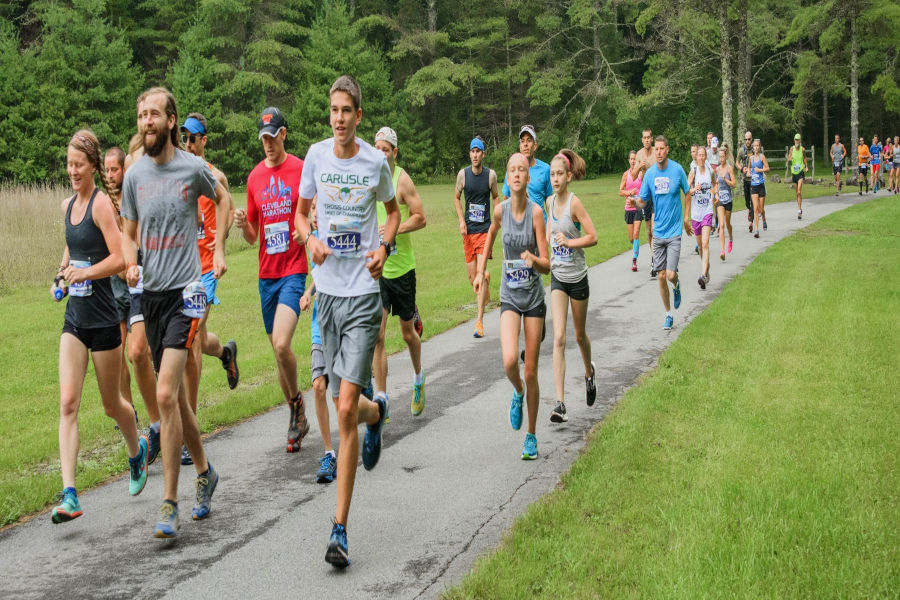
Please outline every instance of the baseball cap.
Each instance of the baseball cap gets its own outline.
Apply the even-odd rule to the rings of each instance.
[[[383,127],[378,130],[375,137],[375,141],[385,141],[391,144],[392,148],[397,148],[398,144],[398,140],[396,132],[392,128],[388,127]]]
[[[523,134],[527,133],[531,136],[535,143],[537,143],[537,140],[535,130],[533,126],[527,124],[522,126],[519,133],[520,140]]]
[[[718,148],[719,144],[719,142],[718,138],[714,136],[711,140],[711,147],[713,147]]]
[[[207,133],[206,129],[204,125],[201,121],[196,118],[192,117],[188,117],[183,124],[180,129],[188,131],[193,134],[205,134]]]
[[[279,133],[281,129],[286,129],[286,122],[280,110],[275,107],[268,107],[262,111],[258,122],[259,134],[259,138],[265,135],[274,137]]]
[[[483,142],[482,140],[474,137],[470,143],[470,150],[474,148],[478,148],[479,149],[483,152],[485,151],[485,147]]]
[[[799,140],[801,139],[801,135],[800,133],[796,133],[794,137],[794,140]]]

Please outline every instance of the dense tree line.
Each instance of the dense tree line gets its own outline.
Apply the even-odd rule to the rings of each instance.
[[[389,124],[399,132],[402,164],[419,177],[447,177],[465,163],[468,139],[481,134],[496,164],[516,146],[519,125],[529,122],[537,127],[542,156],[564,145],[579,149],[593,173],[624,168],[628,150],[637,147],[643,126],[667,134],[674,145],[704,139],[708,129],[733,142],[746,126],[774,147],[787,145],[795,129],[803,132],[807,144],[828,145],[834,132],[850,138],[900,134],[900,4],[873,0],[460,0],[452,3],[433,0],[40,0],[32,2],[0,2],[0,180],[26,182],[64,178],[65,143],[76,128],[90,126],[105,145],[125,145],[135,129],[135,97],[142,88],[163,83],[177,94],[180,112],[203,111],[211,126],[208,157],[238,183],[262,156],[256,134],[256,117],[266,105],[278,105],[288,117],[288,151],[303,156],[310,142],[327,135],[327,88],[337,75],[350,72],[362,83],[364,116],[361,135],[371,137],[379,126]]]

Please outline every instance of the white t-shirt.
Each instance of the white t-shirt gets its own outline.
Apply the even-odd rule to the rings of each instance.
[[[385,155],[360,138],[355,138],[360,150],[351,159],[338,159],[334,153],[334,138],[329,138],[311,146],[305,158],[300,184],[300,197],[309,199],[317,195],[317,220],[318,238],[333,251],[316,270],[315,280],[318,292],[341,297],[352,297],[379,292],[379,282],[372,278],[366,266],[366,253],[377,249],[379,245],[378,227],[375,201],[387,202],[395,197],[390,170]]]

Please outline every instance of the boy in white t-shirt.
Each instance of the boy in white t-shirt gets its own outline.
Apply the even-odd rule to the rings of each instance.
[[[371,470],[380,457],[382,426],[390,414],[386,397],[372,401],[360,396],[361,389],[370,383],[373,353],[382,318],[382,305],[378,280],[399,226],[400,216],[388,164],[385,155],[355,135],[362,115],[360,88],[352,77],[345,75],[336,80],[330,89],[330,122],[334,137],[312,145],[307,153],[300,184],[300,206],[295,219],[295,232],[307,247],[316,268],[318,315],[329,383],[337,408],[340,439],[337,474],[337,509],[325,560],[339,569],[349,565],[346,528],[359,454],[357,424],[363,422],[368,425],[362,451],[364,468]],[[379,239],[375,202],[383,202],[387,215],[382,243]],[[318,237],[312,235],[313,228],[306,217],[316,196]]]

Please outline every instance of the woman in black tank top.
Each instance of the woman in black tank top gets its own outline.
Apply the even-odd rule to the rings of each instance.
[[[146,480],[147,460],[146,438],[139,438],[132,407],[118,395],[122,356],[118,317],[109,277],[124,269],[121,241],[112,204],[108,196],[95,187],[94,174],[99,171],[103,181],[99,155],[99,142],[90,130],[81,130],[74,135],[67,149],[67,171],[76,194],[62,203],[66,232],[66,245],[59,275],[69,283],[69,295],[59,349],[60,411],[59,441],[63,488],[62,501],[52,512],[53,523],[61,523],[82,515],[75,488],[75,476],[79,443],[77,418],[89,354],[94,363],[100,395],[106,412],[116,421],[127,443],[131,466],[130,490],[133,496],[141,491]]]

